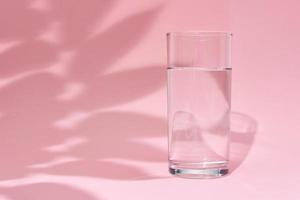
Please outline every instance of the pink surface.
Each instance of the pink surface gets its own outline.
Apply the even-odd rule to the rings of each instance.
[[[12,0],[3,2],[0,8],[0,149],[0,200],[57,199],[91,200],[98,199],[229,199],[300,199],[299,185],[300,181],[299,137],[300,125],[300,83],[299,40],[300,2],[295,0],[279,1],[264,0],[226,1],[216,0],[182,1],[178,0],[132,1],[80,0],[75,2],[54,0]],[[234,34],[233,62],[232,173],[226,178],[210,180],[190,180],[171,177],[167,172],[166,105],[166,76],[165,72],[166,52],[165,32],[178,30],[231,30]]]

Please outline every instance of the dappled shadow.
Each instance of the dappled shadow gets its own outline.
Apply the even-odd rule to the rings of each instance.
[[[159,7],[151,9],[145,12],[138,13],[121,20],[121,21],[114,24],[106,30],[96,35],[85,43],[81,45],[74,57],[72,61],[70,71],[72,78],[78,78],[82,79],[87,80],[99,79],[99,73],[108,68],[117,61],[125,55],[132,51],[133,49],[145,35],[149,28],[153,22],[153,18],[156,16],[158,11],[161,8]]]
[[[160,118],[147,116],[143,114],[126,112],[110,112],[102,112],[96,113],[90,116],[82,122],[77,122],[76,127],[69,127],[70,130],[63,130],[66,135],[81,137],[84,142],[76,147],[66,151],[57,153],[61,156],[73,156],[80,159],[71,162],[46,168],[36,168],[32,171],[55,174],[89,176],[125,180],[133,180],[137,178],[142,179],[145,173],[142,169],[129,164],[116,161],[110,159],[152,162],[161,162],[166,161],[166,154],[153,146],[140,140],[160,137],[165,131],[165,122]]]
[[[36,38],[40,32],[44,30],[47,24],[47,20],[45,15],[39,10],[34,10],[30,8],[28,0],[11,0],[7,1],[1,5],[0,10],[1,15],[0,16],[1,31],[0,34],[0,41],[12,39],[17,40],[22,39],[20,40]]]
[[[75,109],[79,107],[82,109],[104,108],[117,105],[128,102],[132,100],[153,92],[160,88],[165,81],[166,74],[164,70],[161,66],[147,66],[136,68],[138,69],[125,70],[118,72],[106,74],[105,76],[97,76],[93,79],[89,80],[88,87],[86,87],[77,101],[67,101],[57,102],[63,105],[67,105]],[[78,101],[80,101],[80,106],[78,106]]]
[[[1,197],[4,197],[11,200],[24,200],[41,199],[46,200],[61,199],[84,200],[99,200],[99,198],[95,197],[88,193],[72,187],[61,184],[55,183],[36,183],[34,184],[29,184],[12,187],[0,188]]]
[[[109,112],[105,109],[135,100],[158,90],[165,81],[164,69],[157,66],[136,66],[135,69],[106,74],[104,70],[110,68],[121,58],[125,56],[141,41],[162,8],[158,6],[148,10],[137,12],[117,22],[104,30],[94,30],[113,7],[115,1],[82,0],[74,2],[54,0],[48,5],[32,5],[27,1],[20,1],[7,4],[8,11],[1,13],[1,22],[6,18],[13,17],[10,12],[19,11],[18,15],[14,16],[25,24],[25,29],[20,28],[18,23],[14,26],[7,23],[3,25],[8,27],[0,35],[0,44],[12,43],[0,53],[0,76],[1,148],[0,154],[1,160],[0,180],[22,177],[30,173],[39,172],[55,174],[89,176],[112,179],[129,180],[154,178],[144,170],[133,165],[107,160],[113,158],[150,162],[160,162],[165,161],[166,152],[144,142],[147,138],[164,136],[165,124],[163,119],[151,116],[146,113],[118,112]],[[64,151],[51,151],[49,148],[75,137],[85,140]],[[75,160],[52,165],[46,164],[62,156],[71,157]],[[44,167],[35,167],[42,163]]]

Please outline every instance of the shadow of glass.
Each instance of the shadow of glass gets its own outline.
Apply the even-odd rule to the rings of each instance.
[[[234,172],[243,162],[246,158],[253,144],[257,130],[257,122],[251,117],[245,114],[236,112],[232,112],[231,115],[231,131],[230,162],[230,168],[231,172]]]

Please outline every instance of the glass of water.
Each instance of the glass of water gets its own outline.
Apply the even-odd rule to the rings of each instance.
[[[169,172],[180,177],[193,178],[209,178],[220,177],[228,174],[229,154],[230,121],[231,93],[231,42],[232,34],[225,32],[173,32],[167,34],[168,64],[168,107],[169,163]]]

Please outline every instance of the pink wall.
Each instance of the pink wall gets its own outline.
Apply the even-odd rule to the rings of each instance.
[[[255,118],[258,125],[258,131],[248,156],[239,169],[243,176],[243,182],[249,186],[249,190],[253,190],[253,197],[260,199],[298,199],[300,193],[296,190],[300,180],[300,173],[294,171],[294,169],[298,169],[300,165],[299,155],[300,149],[298,144],[300,127],[299,123],[300,117],[299,96],[300,86],[299,78],[300,76],[300,62],[298,58],[300,51],[300,17],[299,13],[300,7],[300,2],[295,0],[279,1],[270,0],[252,1],[248,0],[244,1],[233,0],[231,3],[231,29],[235,33],[234,42],[234,49],[233,53],[234,57],[233,92],[233,109],[245,113]]]
[[[297,144],[300,112],[298,104],[300,99],[298,78],[300,74],[298,57],[299,51],[299,4],[297,0],[278,1],[264,0],[260,1],[180,0],[128,1],[96,0],[61,1],[57,0],[9,0],[0,6],[0,149],[0,200],[41,199],[132,199],[175,199],[204,197],[208,199],[223,198],[264,199],[297,199],[295,189],[300,178],[299,174],[287,169],[299,168],[298,156],[299,149]],[[165,32],[180,30],[231,30],[234,34],[233,65],[233,138],[232,158],[234,171],[229,177],[217,180],[197,181],[172,178],[167,172],[166,153],[166,76],[165,72],[166,54]]]

